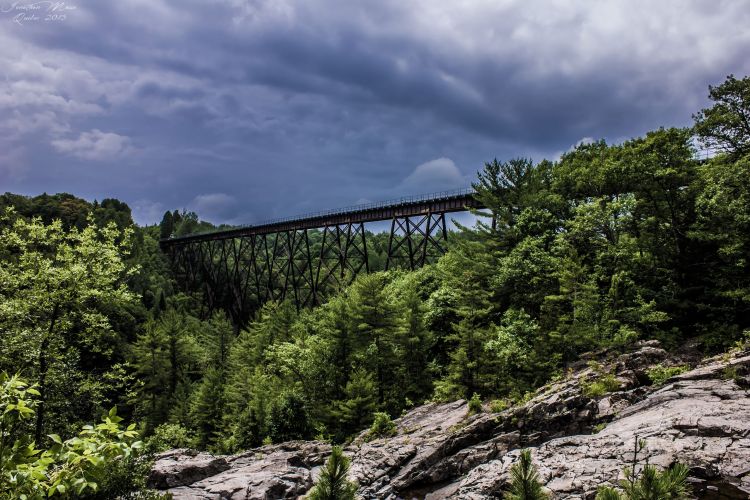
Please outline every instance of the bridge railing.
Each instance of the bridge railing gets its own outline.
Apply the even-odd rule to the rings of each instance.
[[[249,229],[284,223],[293,221],[313,219],[344,214],[397,206],[434,200],[441,200],[464,196],[468,196],[475,193],[474,188],[464,188],[402,197],[394,199],[354,205],[321,211],[312,212],[285,217],[266,220],[259,223],[243,225],[233,226],[232,229]],[[210,234],[223,231],[226,229],[217,229],[175,237],[169,237],[170,240]]]

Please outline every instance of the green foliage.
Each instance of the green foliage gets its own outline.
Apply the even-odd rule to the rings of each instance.
[[[154,429],[153,433],[146,442],[146,447],[153,452],[160,452],[175,448],[195,448],[197,445],[197,440],[190,430],[179,424],[167,424],[160,425]]]
[[[725,367],[722,371],[721,378],[724,380],[733,380],[737,381],[740,377],[739,371],[737,366],[730,365]]]
[[[549,497],[543,490],[536,467],[532,463],[531,451],[527,449],[521,451],[519,459],[511,468],[510,473],[511,476],[510,491],[503,497],[512,500],[544,500]]]
[[[285,393],[280,400],[276,401],[271,410],[269,424],[269,437],[274,442],[278,442],[309,439],[313,437],[314,431],[308,411],[305,402],[299,394],[295,393]]]
[[[104,367],[113,364],[118,339],[110,319],[118,309],[129,306],[135,298],[124,283],[130,273],[122,257],[126,252],[130,231],[121,232],[113,223],[101,228],[96,226],[91,216],[83,229],[72,228],[66,232],[59,220],[45,226],[39,218],[27,221],[9,209],[0,220],[0,328],[4,333],[0,348],[0,369],[13,371],[25,366],[27,375],[39,385],[40,401],[36,415],[36,439],[40,442],[47,431],[68,431],[66,420],[73,422],[80,417],[71,401],[92,403],[90,396],[78,401],[76,391],[97,384],[97,376],[85,370],[85,365],[92,363]],[[86,413],[102,411],[100,407]]]
[[[667,367],[659,364],[648,369],[647,374],[652,383],[656,386],[661,386],[670,378],[690,370],[688,365],[682,365]]]
[[[625,479],[619,482],[620,490],[607,486],[601,486],[597,493],[596,500],[680,500],[689,498],[687,478],[689,470],[684,464],[677,463],[662,472],[645,462],[639,474],[638,470],[639,460],[638,455],[646,446],[646,441],[635,436],[632,465],[624,470]]]
[[[32,419],[40,403],[36,400],[40,395],[37,389],[19,377],[0,373],[0,496],[12,496],[18,498],[43,498],[57,496],[79,496],[85,493],[98,491],[110,472],[110,467],[119,462],[130,459],[142,447],[134,423],[124,429],[120,425],[121,420],[114,407],[102,418],[102,422],[94,426],[86,424],[76,437],[63,441],[57,434],[48,435],[53,445],[47,450],[38,449],[34,440],[24,427],[24,422]]]
[[[490,402],[490,411],[493,413],[499,413],[504,411],[511,406],[508,400],[504,399],[495,399]]]
[[[468,402],[468,409],[467,411],[468,415],[474,415],[472,414],[482,413],[483,409],[482,405],[482,401],[478,393],[474,393]]]
[[[375,412],[373,422],[369,429],[368,438],[372,439],[392,436],[396,434],[396,426],[387,413],[381,412]]]
[[[611,392],[614,392],[620,389],[620,383],[614,375],[609,373],[598,375],[592,382],[582,382],[582,391],[585,396],[591,398],[597,398]]]
[[[655,466],[649,465],[644,466],[637,479],[629,471],[626,471],[626,479],[620,481],[621,492],[609,486],[603,486],[598,489],[596,499],[600,500],[680,500],[690,498],[688,491],[687,477],[689,470],[685,465],[680,463],[660,472]]]
[[[348,480],[346,476],[350,466],[350,460],[344,455],[341,447],[333,446],[331,454],[322,470],[317,482],[306,498],[313,500],[354,500],[357,487],[356,484]]]
[[[719,148],[726,152],[742,155],[750,152],[750,77],[746,77],[739,80],[730,74],[723,83],[717,86],[709,86],[709,97],[715,104],[710,108],[704,109],[694,115],[695,123],[695,132],[706,146]]]
[[[352,378],[347,384],[344,393],[345,398],[335,403],[332,413],[337,419],[344,437],[361,429],[371,422],[376,405],[375,383],[371,375],[362,369],[359,369],[352,373]]]
[[[112,462],[107,465],[107,472],[98,484],[97,492],[86,492],[86,498],[93,500],[109,500],[115,498],[122,500],[164,500],[171,499],[172,495],[168,493],[163,493],[148,488],[146,484],[154,460],[153,456],[147,454],[138,456],[132,456]]]

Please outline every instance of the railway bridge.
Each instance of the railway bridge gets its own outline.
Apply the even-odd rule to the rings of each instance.
[[[255,310],[266,301],[292,299],[298,308],[321,303],[326,295],[347,285],[360,273],[382,270],[371,268],[365,224],[380,221],[391,221],[384,269],[401,268],[414,270],[436,259],[445,252],[448,237],[446,214],[482,208],[471,189],[462,189],[313,213],[228,229],[164,239],[160,241],[160,246],[170,259],[177,281],[185,291],[202,293],[204,306],[210,311],[220,308],[226,310],[236,324],[244,324]]]

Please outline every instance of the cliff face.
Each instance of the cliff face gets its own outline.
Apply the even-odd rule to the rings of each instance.
[[[665,467],[678,461],[690,466],[690,480],[697,496],[712,498],[750,498],[750,351],[705,361],[696,368],[668,380],[660,387],[652,386],[645,370],[667,359],[667,354],[654,341],[640,345],[638,350],[590,367],[583,365],[564,380],[545,386],[528,403],[497,413],[486,412],[468,416],[466,401],[419,406],[398,420],[396,436],[367,441],[364,431],[346,450],[353,460],[349,476],[359,483],[358,494],[363,498],[499,498],[507,486],[510,468],[522,448],[530,448],[544,484],[556,498],[592,498],[600,484],[616,482],[624,467],[632,462],[634,441],[645,438],[648,447],[638,455],[640,460]],[[182,450],[167,452],[155,463],[150,484],[173,493],[176,498],[296,498],[307,492],[331,448],[323,442],[293,442],[264,447],[231,457],[214,457]],[[609,383],[613,392],[596,397],[587,387],[606,373],[614,374]]]

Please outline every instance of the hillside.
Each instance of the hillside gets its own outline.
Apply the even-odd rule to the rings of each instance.
[[[466,401],[418,406],[395,421],[396,435],[370,440],[365,430],[345,449],[352,461],[349,477],[358,483],[361,498],[459,498],[463,499],[498,498],[508,485],[510,466],[517,460],[520,448],[530,448],[544,485],[557,498],[593,498],[599,485],[615,482],[632,462],[635,439],[646,439],[647,446],[638,456],[638,468],[647,463],[667,467],[678,461],[689,466],[689,482],[695,495],[705,498],[747,498],[750,494],[750,344],[727,355],[707,359],[688,370],[655,384],[659,368],[695,362],[695,353],[688,349],[671,356],[655,342],[644,342],[631,352],[615,356],[600,355],[597,362],[581,366],[564,379],[541,388],[529,401],[494,414],[486,404],[482,413],[468,415]],[[327,443],[296,441],[257,448],[237,455],[214,457],[205,453],[176,450],[164,453],[155,464],[150,479],[152,485],[169,489],[176,499],[201,498],[294,498],[307,492],[331,448]],[[614,375],[616,384],[609,393],[599,394],[591,386],[608,374]]]

